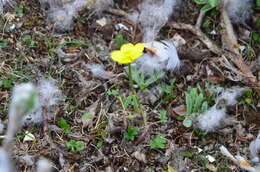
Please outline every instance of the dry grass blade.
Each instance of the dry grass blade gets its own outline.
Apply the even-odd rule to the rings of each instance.
[[[194,34],[198,36],[198,37],[210,50],[211,51],[216,54],[219,55],[223,54],[222,53],[222,50],[205,35],[207,34],[204,34],[201,30],[190,24],[181,23],[171,22],[170,25],[171,26],[176,29],[188,30]]]

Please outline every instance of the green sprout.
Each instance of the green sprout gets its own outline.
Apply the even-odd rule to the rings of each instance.
[[[156,136],[153,140],[150,141],[149,146],[154,149],[155,148],[157,148],[164,149],[166,146],[167,139],[163,136],[161,135]]]

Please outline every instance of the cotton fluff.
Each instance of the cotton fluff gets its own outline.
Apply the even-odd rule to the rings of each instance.
[[[215,105],[208,110],[208,111],[203,114],[198,115],[195,121],[197,122],[197,125],[196,126],[203,131],[209,132],[213,132],[222,127],[226,125],[228,121],[226,111],[227,106],[233,106],[238,103],[236,99],[240,96],[242,96],[243,91],[247,89],[243,88],[240,88],[236,87],[234,88],[232,88],[224,90],[223,91],[216,99],[216,101]]]
[[[8,5],[12,5],[14,1],[12,0],[0,0],[0,15],[3,14],[4,8],[4,7]]]
[[[62,95],[61,90],[57,87],[56,82],[55,80],[51,79],[41,79],[37,85],[37,89],[39,93],[39,97],[40,105],[43,106],[51,106],[55,104],[60,100]]]
[[[37,163],[37,172],[51,172],[53,168],[51,162],[48,160],[44,158],[40,158]]]
[[[43,121],[43,115],[42,117],[43,110],[42,112],[43,107],[46,108],[50,107],[50,106],[54,105],[61,99],[62,95],[62,94],[61,90],[57,87],[56,82],[55,80],[51,79],[43,79],[39,81],[37,85],[37,89],[39,97],[39,107],[33,112],[27,115],[23,118],[23,125],[26,126],[30,124],[41,124]],[[54,116],[48,113],[48,119],[52,119],[53,117]]]
[[[45,9],[55,8],[59,8],[63,6],[61,5],[65,2],[62,2],[65,0],[39,0],[41,7]]]
[[[0,133],[3,133],[4,129],[4,125],[1,119],[0,120]]]
[[[178,69],[181,64],[180,60],[178,56],[177,51],[175,47],[172,42],[167,40],[168,41],[165,40],[161,41],[154,41],[146,43],[143,43],[147,51],[147,53],[146,53],[138,59],[137,59],[135,63],[141,71],[148,74],[152,74],[155,71],[172,71],[176,69]]]
[[[250,143],[249,148],[252,159],[252,161],[257,162],[259,163],[260,161],[259,155],[258,155],[260,152],[260,133],[259,133],[256,139]]]
[[[219,109],[215,106],[214,106],[211,108],[206,112],[205,113],[198,116],[198,125],[197,125],[200,130],[207,132],[213,132],[215,131],[221,126],[225,123],[224,120],[226,118],[226,114],[225,109]]]
[[[154,40],[155,38],[162,26],[164,26],[173,12],[173,8],[177,5],[177,0],[145,0],[138,6],[140,13],[136,11],[133,12],[128,15],[128,18],[135,23],[141,22],[140,23],[140,24],[143,30],[144,35],[143,37],[143,41],[146,42]]]
[[[54,24],[54,28],[56,31],[63,32],[67,31],[72,29],[74,24],[73,19],[76,15],[77,16],[78,12],[86,7],[88,7],[92,9],[99,14],[109,7],[113,5],[113,0],[53,0],[55,1],[49,0],[40,0],[41,4],[43,8],[49,7],[49,9],[47,12],[47,20],[52,23]]]
[[[236,104],[237,104],[237,98],[241,96],[242,96],[243,92],[247,89],[245,88],[234,87],[234,88],[227,89],[223,91],[220,95],[221,96],[218,96],[216,101],[218,102],[218,101],[223,99],[226,100],[226,105],[228,106],[232,106]]]
[[[91,72],[94,76],[100,79],[110,79],[115,75],[111,72],[105,71],[103,66],[98,64],[86,64],[86,66]]]
[[[99,14],[101,13],[110,7],[114,5],[114,4],[113,0],[96,0],[95,3],[94,7],[94,11],[98,13]]]
[[[14,170],[13,166],[12,166],[9,154],[2,148],[0,148],[0,166],[1,172],[13,172]]]
[[[5,139],[5,145],[8,145],[12,141],[14,136],[19,128],[22,122],[23,117],[30,113],[35,109],[38,107],[38,99],[37,92],[35,86],[31,83],[23,83],[15,86],[12,93],[12,97],[9,109],[9,117],[7,133]]]
[[[73,28],[74,22],[73,24],[73,19],[82,8],[86,5],[88,1],[84,0],[75,0],[72,2],[63,4],[63,6],[59,8],[55,8],[57,4],[51,7],[47,12],[47,20],[52,23],[54,24],[54,28],[55,30],[60,32],[64,32]]]
[[[225,0],[225,4],[228,15],[233,23],[243,24],[246,25],[246,20],[249,19],[252,14],[253,0]]]

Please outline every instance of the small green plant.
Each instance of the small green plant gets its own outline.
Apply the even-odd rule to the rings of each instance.
[[[22,7],[18,7],[20,8],[15,8],[16,15],[17,14],[23,14],[24,12],[24,8]]]
[[[166,148],[166,144],[167,140],[164,136],[160,135],[156,136],[153,140],[150,141],[149,146],[154,149],[155,148],[159,148],[163,149]]]
[[[0,48],[7,48],[8,46],[8,40],[6,39],[0,39]]]
[[[2,86],[4,88],[9,89],[13,87],[15,83],[15,82],[18,78],[15,77],[15,76],[8,74],[4,75],[2,75],[4,76],[0,78],[0,86]],[[0,74],[1,76],[1,71]]]
[[[124,44],[129,43],[124,39],[123,35],[119,34],[117,36],[116,34],[115,40],[117,49],[118,48],[119,48]]]
[[[86,47],[90,47],[91,45],[92,44],[88,41],[70,41],[66,42],[62,45],[65,45],[61,48],[65,48],[73,46]]]
[[[127,130],[124,134],[124,139],[130,140],[134,140],[136,136],[138,133],[139,129],[137,127],[129,126]]]
[[[186,127],[190,127],[192,124],[192,122],[190,118],[189,119],[190,115],[191,115],[204,113],[208,108],[208,102],[204,95],[202,90],[200,86],[199,85],[195,88],[188,88],[187,92],[185,93],[185,97],[186,105],[187,115],[184,120],[183,123],[184,126]]]
[[[141,105],[137,97],[138,96],[132,95],[126,97],[122,96],[121,96],[123,103],[124,108],[127,109],[128,109],[129,105],[131,105],[134,109],[134,111],[138,112],[140,109]]]
[[[144,73],[139,71],[138,70],[138,69],[132,66],[132,78],[135,83],[139,86],[141,90],[143,90],[150,86],[152,84],[156,82],[162,78],[163,77],[163,73],[162,72],[154,71],[153,75],[148,76],[150,77],[145,77]]]
[[[211,27],[213,23],[211,19],[207,18],[206,18],[203,23],[202,26],[204,28],[210,28],[210,25]]]
[[[195,155],[195,152],[180,152],[180,155],[184,157],[191,158]]]
[[[126,114],[125,118],[127,116],[131,118],[131,115],[129,116],[128,115],[126,111],[128,111],[126,110],[132,107],[134,111],[139,113],[141,114],[144,121],[145,128],[147,125],[146,120],[147,122],[146,115],[145,116],[144,112],[142,108],[142,105],[138,99],[138,98],[135,94],[127,96],[123,95],[120,95],[117,90],[110,90],[106,92],[108,93],[106,94],[114,96],[118,99],[121,104],[122,107],[126,113],[125,116]]]
[[[159,89],[162,100],[165,103],[169,103],[167,102],[173,99],[177,97],[176,96],[173,91],[174,91],[175,87],[175,79],[171,79],[169,84],[165,84],[161,85]]]
[[[35,41],[33,39],[31,35],[26,35],[23,37],[23,41],[28,47],[29,48],[37,48],[37,45],[35,45]]]
[[[187,112],[190,115],[196,113],[201,113],[205,112],[208,108],[208,104],[207,100],[204,95],[203,91],[199,85],[195,88],[188,88],[187,93],[186,91],[185,96]]]
[[[114,90],[108,90],[107,93],[109,96],[115,96],[119,95],[118,91],[113,89]]]
[[[85,143],[82,141],[69,140],[71,141],[67,142],[66,141],[66,146],[70,152],[77,153],[81,152],[82,151],[85,149]]]
[[[63,129],[66,134],[70,134],[71,133],[71,129],[70,126],[64,118],[60,118],[58,122],[58,126]]]
[[[194,0],[195,2],[196,3],[200,5],[204,5],[201,9],[201,11],[208,11],[216,7],[220,4],[220,0]]]
[[[93,115],[86,113],[84,115],[83,113],[83,118],[88,119],[94,118],[93,117]]]
[[[259,34],[255,32],[251,33],[250,37],[252,41],[257,42],[255,43],[260,44],[260,34]]]
[[[113,96],[117,97],[121,104],[125,110],[129,108],[130,106],[131,105],[136,112],[139,112],[141,105],[136,95],[128,95],[130,96],[119,95],[118,91],[116,90],[108,90],[107,93],[109,96]]]
[[[250,89],[246,90],[243,94],[243,97],[241,99],[242,102],[250,107],[256,111],[257,111],[257,109],[254,104],[253,101],[253,97],[254,93],[252,89]]]
[[[256,0],[256,6],[259,7],[260,7],[260,0]]]
[[[165,110],[161,110],[159,114],[161,124],[162,123],[166,123],[167,121],[167,111]]]

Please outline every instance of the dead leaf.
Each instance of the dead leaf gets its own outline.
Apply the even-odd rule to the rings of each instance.
[[[177,170],[176,170],[168,164],[167,167],[168,167],[167,172],[177,172]]]
[[[181,116],[185,116],[186,114],[186,109],[185,105],[181,105],[179,106],[178,106],[174,108],[173,107],[173,111],[178,115]]]
[[[214,165],[210,164],[206,164],[206,168],[210,170],[210,171],[217,172],[217,169]]]
[[[96,102],[91,105],[92,106],[87,107],[84,114],[83,113],[81,120],[82,118],[83,128],[87,127],[90,128],[88,127],[93,127],[93,120],[95,116],[97,111],[97,107],[99,103],[99,101],[96,101]]]
[[[146,161],[146,157],[145,154],[142,153],[138,151],[134,151],[136,152],[132,153],[132,156],[136,158],[138,160],[144,163],[148,162]]]

